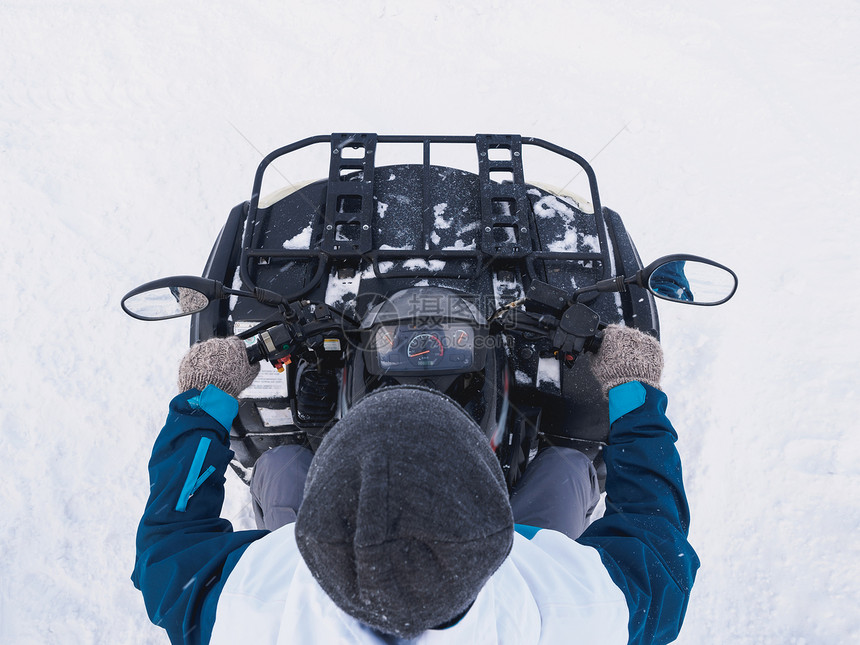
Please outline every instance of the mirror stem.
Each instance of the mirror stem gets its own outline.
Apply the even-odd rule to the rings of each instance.
[[[265,305],[276,307],[287,304],[281,295],[276,292],[260,288],[255,288],[253,294],[254,297],[261,303]]]
[[[576,289],[573,295],[574,299],[578,296],[584,293],[597,291],[598,292],[612,292],[621,293],[626,292],[626,284],[631,283],[623,275],[599,281],[592,285]]]

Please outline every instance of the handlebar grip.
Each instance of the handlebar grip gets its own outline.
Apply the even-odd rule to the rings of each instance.
[[[251,345],[246,345],[246,351],[249,363],[252,364],[267,360],[267,356],[262,343],[258,341]]]
[[[589,338],[584,347],[584,351],[596,354],[599,351],[603,341],[603,332],[598,332],[593,336]]]

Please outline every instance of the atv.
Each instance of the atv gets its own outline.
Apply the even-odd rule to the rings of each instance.
[[[264,451],[286,442],[304,443],[315,449],[331,426],[368,392],[391,384],[419,384],[441,390],[460,403],[482,428],[496,452],[511,489],[542,445],[577,447],[594,461],[602,487],[606,475],[601,453],[610,433],[607,405],[581,353],[597,350],[606,324],[623,324],[660,338],[655,298],[700,305],[720,304],[733,296],[738,280],[731,270],[705,258],[679,253],[644,266],[619,214],[602,206],[594,170],[582,156],[544,140],[513,135],[437,136],[387,136],[364,133],[314,136],[277,149],[264,158],[257,169],[250,200],[233,207],[200,276],[166,278],[142,285],[125,296],[122,307],[132,316],[149,320],[191,314],[191,343],[235,334],[246,340],[250,360],[264,363],[259,376],[239,397],[239,411],[230,433],[234,469],[248,483],[256,460]],[[314,146],[324,146],[328,157],[327,177],[261,197],[265,173],[276,160]],[[539,148],[587,177],[587,196],[525,181],[524,152]],[[438,149],[453,145],[473,148],[473,168],[433,164]],[[403,163],[379,165],[380,149],[400,146],[420,151],[419,158]]]

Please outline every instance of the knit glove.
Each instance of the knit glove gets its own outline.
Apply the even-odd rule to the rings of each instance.
[[[638,381],[659,389],[659,383],[663,366],[663,355],[659,342],[654,338],[635,329],[621,325],[609,325],[605,330],[601,346],[596,355],[591,355],[590,361],[592,372],[600,385],[605,397],[611,388],[630,381]]]
[[[213,338],[192,346],[181,361],[179,369],[178,384],[180,392],[195,388],[202,391],[209,384],[214,385],[228,394],[235,397],[253,382],[260,369],[259,363],[249,364],[244,342],[236,336],[226,338]]]

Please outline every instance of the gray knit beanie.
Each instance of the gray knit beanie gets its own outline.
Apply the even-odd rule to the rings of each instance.
[[[384,388],[362,399],[327,434],[312,461],[295,529],[299,550],[318,583],[342,610],[377,630],[403,638],[413,638],[429,628],[439,626],[466,611],[488,579],[507,557],[513,542],[513,518],[502,471],[485,435],[461,407],[438,391],[411,386]]]

